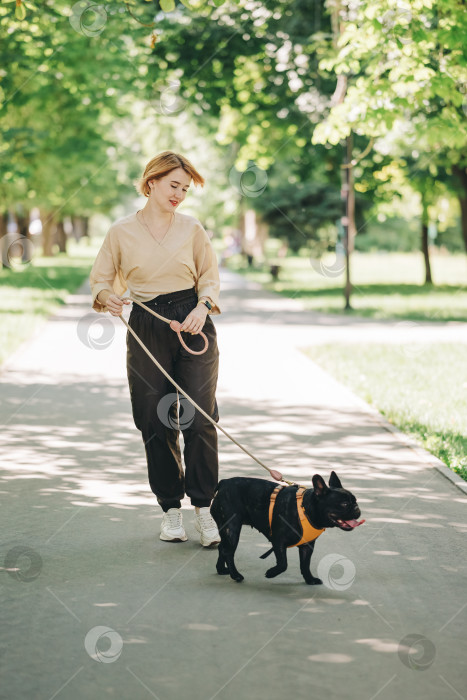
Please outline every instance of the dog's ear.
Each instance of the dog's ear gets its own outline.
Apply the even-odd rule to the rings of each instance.
[[[338,488],[342,489],[343,488],[340,480],[336,473],[332,470],[329,481],[329,486],[332,488]]]
[[[312,480],[314,488],[314,494],[320,497],[326,495],[328,488],[323,478],[318,474],[313,476]]]

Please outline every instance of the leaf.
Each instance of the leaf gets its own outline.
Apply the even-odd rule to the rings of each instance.
[[[26,16],[26,10],[23,4],[21,3],[16,5],[15,12],[15,17],[19,20],[24,20]]]
[[[165,12],[170,12],[174,10],[175,8],[175,0],[160,0],[160,5],[161,9]]]

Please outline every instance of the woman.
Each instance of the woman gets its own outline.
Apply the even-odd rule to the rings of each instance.
[[[134,303],[129,320],[130,326],[174,380],[217,422],[218,416],[215,394],[218,374],[218,352],[215,327],[209,315],[219,313],[219,277],[216,257],[207,233],[196,218],[175,211],[185,198],[191,182],[203,186],[204,179],[184,156],[166,150],[149,162],[136,189],[148,199],[143,209],[118,221],[111,226],[95,261],[90,277],[94,310],[119,316],[129,300],[120,298],[128,288],[131,298],[142,302],[162,316],[180,321],[185,343],[194,350],[200,350],[205,343],[197,336],[202,329],[209,341],[208,351],[201,355],[190,354],[181,345],[176,334],[168,325]],[[163,541],[178,542],[187,540],[182,520],[181,500],[186,492],[195,508],[195,525],[204,547],[221,541],[209,508],[218,479],[217,431],[215,427],[183,398],[180,404],[185,409],[179,418],[183,423],[185,475],[181,463],[175,389],[140,347],[131,334],[127,331],[127,371],[135,426],[141,431],[146,453],[150,486],[164,512],[160,536]]]

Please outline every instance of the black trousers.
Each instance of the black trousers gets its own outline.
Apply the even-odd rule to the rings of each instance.
[[[135,425],[141,431],[146,453],[150,487],[164,511],[174,507],[179,508],[185,491],[194,506],[205,507],[210,505],[218,479],[218,462],[217,429],[180,394],[146,354],[127,330],[127,372]],[[208,315],[203,330],[209,341],[209,349],[202,355],[191,355],[181,345],[177,335],[169,325],[133,303],[129,324],[160,364],[180,386],[216,422],[219,418],[215,394],[217,385],[219,356],[215,326]],[[158,296],[145,304],[162,316],[182,322],[197,303],[198,299],[194,288]],[[201,350],[205,343],[200,336],[183,332],[184,343],[194,350]],[[185,473],[182,467],[179,439],[179,430],[183,432]]]

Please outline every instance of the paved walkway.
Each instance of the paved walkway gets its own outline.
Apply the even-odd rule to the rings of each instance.
[[[236,562],[246,581],[240,585],[215,574],[216,552],[203,550],[197,542],[188,503],[185,517],[189,541],[175,546],[158,540],[161,513],[147,486],[142,441],[132,422],[125,372],[124,327],[120,321],[90,313],[88,293],[79,294],[7,363],[2,374],[1,559],[4,563],[1,581],[2,638],[0,697],[10,700],[93,700],[97,698],[178,700],[318,698],[329,700],[454,700],[466,697],[465,649],[467,616],[465,536],[467,529],[466,495],[432,466],[436,461],[391,432],[363,403],[304,356],[298,348],[314,343],[373,334],[377,340],[395,338],[392,324],[358,322],[301,311],[300,304],[269,294],[229,273],[223,273],[223,316],[216,318],[221,354],[221,372],[218,397],[222,424],[261,458],[293,479],[308,482],[316,471],[327,477],[333,467],[358,497],[366,524],[352,533],[329,531],[317,543],[312,570],[324,577],[326,585],[308,588],[300,578],[297,552],[290,551],[288,572],[269,582],[263,575],[270,564],[259,559],[267,544],[253,529],[244,529]],[[268,475],[221,435],[221,475]],[[436,341],[439,328],[421,323],[417,342]],[[443,331],[465,340],[465,324],[452,324]]]

